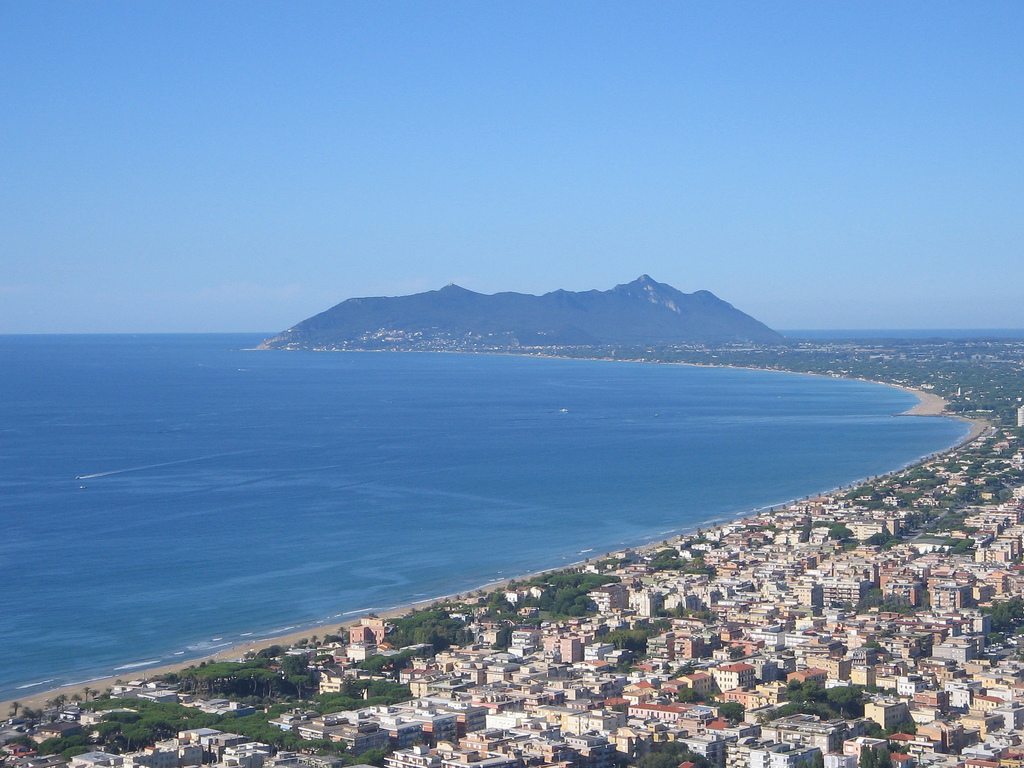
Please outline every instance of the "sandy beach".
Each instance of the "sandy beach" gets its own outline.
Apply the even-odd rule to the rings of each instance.
[[[324,622],[285,634],[241,643],[225,648],[207,656],[195,657],[179,662],[142,669],[80,682],[56,688],[27,692],[25,696],[0,702],[0,712],[5,712],[14,700],[23,707],[40,708],[49,700],[61,695],[69,699],[76,694],[85,697],[86,690],[102,692],[119,681],[146,680],[197,665],[202,662],[238,660],[246,655],[274,645],[292,645],[302,640],[336,633],[358,623],[362,615],[354,615],[343,623]],[[916,396],[920,402],[901,415],[957,418],[969,423],[972,429],[963,440],[946,450],[922,457],[916,464],[955,450],[979,437],[992,427],[986,422],[945,413],[947,401],[935,394],[914,388],[882,382],[872,382],[896,387]],[[489,583],[467,590],[396,607],[386,611],[374,611],[373,614],[385,618],[394,618],[415,610],[428,608],[458,596],[481,591],[488,592],[504,588],[510,581],[519,581],[549,572],[565,569],[588,561],[582,560],[575,563],[561,564],[550,568]],[[662,546],[671,538],[631,548],[639,550]],[[733,519],[738,520],[756,514],[759,510],[748,510]],[[594,553],[589,559],[600,559],[609,553]],[[732,521],[714,523],[716,527]]]
[[[957,446],[969,443],[986,432],[991,426],[988,422],[978,419],[972,419],[947,412],[948,401],[936,394],[927,391],[899,385],[889,385],[915,395],[920,401],[901,415],[931,417],[940,416],[948,418],[953,418],[966,422],[970,425],[970,431]]]
[[[919,398],[919,402],[910,409],[905,412],[904,415],[919,416],[937,416],[944,415],[948,402],[940,396],[933,393],[922,390],[900,387],[898,388],[913,394]]]

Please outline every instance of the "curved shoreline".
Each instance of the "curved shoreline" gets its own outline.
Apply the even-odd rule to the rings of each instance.
[[[508,583],[576,566],[612,554],[608,552],[591,552],[586,559],[557,565],[468,588],[456,592],[407,603],[384,610],[353,611],[342,621],[320,620],[289,633],[261,637],[257,640],[236,643],[209,654],[189,657],[180,661],[150,666],[143,664],[118,674],[96,677],[55,687],[32,691],[26,690],[26,696],[0,701],[0,705],[8,706],[16,700],[23,707],[40,708],[49,700],[62,695],[69,698],[75,694],[84,695],[86,690],[101,691],[121,680],[148,679],[187,668],[203,662],[236,660],[248,653],[275,645],[294,644],[301,640],[332,633],[357,623],[360,617],[373,613],[384,618],[393,618],[441,603],[459,595],[480,591],[489,592],[504,588]],[[896,416],[926,416],[957,419],[968,423],[971,427],[968,434],[949,447],[927,454],[873,478],[884,477],[955,451],[984,434],[992,426],[986,421],[945,413],[947,401],[933,393],[902,385],[853,377],[829,376],[825,374],[754,367],[604,358],[570,358],[553,355],[532,355],[518,354],[522,357],[642,363],[710,368],[728,368],[830,378],[846,378],[899,389],[918,397],[918,403]],[[658,535],[644,543],[628,547],[641,550],[662,546],[669,541],[699,528],[726,525],[796,501],[789,499],[687,526],[667,539]],[[861,478],[848,484],[814,492],[809,496],[820,496],[850,487],[870,478]]]

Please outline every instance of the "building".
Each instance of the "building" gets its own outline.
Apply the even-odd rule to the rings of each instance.
[[[720,666],[710,670],[720,690],[725,691],[740,688],[749,688],[755,684],[755,667],[746,663],[734,663]]]
[[[878,724],[883,729],[890,730],[899,724],[910,720],[909,708],[904,701],[884,701],[867,701],[864,706],[864,716]]]
[[[629,596],[627,587],[620,583],[613,583],[598,588],[589,592],[588,596],[595,604],[600,613],[605,614],[626,609],[629,603]]]
[[[815,756],[821,753],[817,747],[804,747],[786,743],[773,743],[762,747],[751,749],[749,755],[749,768],[808,768],[813,765]]]
[[[728,742],[717,734],[709,733],[682,739],[681,741],[690,751],[707,759],[710,764],[716,768],[723,768],[726,764],[727,746]]]
[[[972,605],[972,591],[970,585],[951,582],[939,583],[930,586],[929,592],[932,610],[959,610]]]
[[[812,715],[802,713],[778,719],[762,727],[762,737],[780,743],[793,744],[816,748],[823,753],[837,752],[841,751],[843,743],[846,739],[862,734],[852,731],[851,721],[823,721]]]
[[[616,761],[616,752],[614,744],[610,743],[607,737],[592,732],[578,735],[568,735],[565,739],[566,744],[579,756],[573,763],[578,768],[614,768]]]
[[[576,663],[584,660],[584,648],[582,640],[578,637],[570,637],[563,637],[559,642],[560,661],[567,663]]]

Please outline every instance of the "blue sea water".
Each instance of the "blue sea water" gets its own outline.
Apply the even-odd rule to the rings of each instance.
[[[948,418],[895,417],[916,402],[908,393],[871,383],[757,371],[512,357],[434,354],[253,352],[257,335],[0,337],[0,700],[99,675],[121,674],[322,620],[335,628],[345,616],[472,588],[495,579],[566,563],[888,471],[961,440],[967,425]]]

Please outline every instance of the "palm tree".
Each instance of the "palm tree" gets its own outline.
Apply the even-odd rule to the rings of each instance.
[[[12,701],[10,705],[10,712],[12,717],[16,717],[18,712],[21,707],[20,702],[16,701]]]

